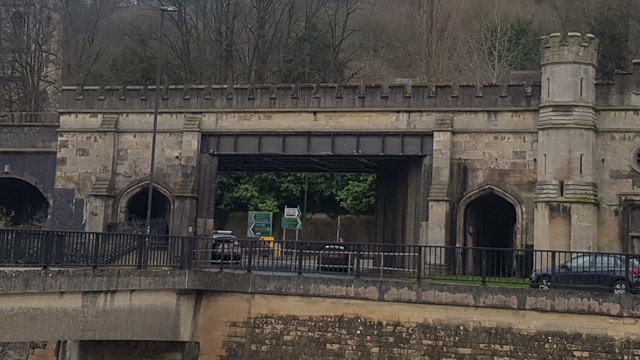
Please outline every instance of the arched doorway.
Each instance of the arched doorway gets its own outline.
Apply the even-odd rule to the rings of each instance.
[[[468,246],[494,248],[515,248],[514,233],[516,222],[516,211],[513,205],[495,193],[487,193],[470,202],[467,206],[465,212],[465,219],[467,234],[466,241]]]
[[[483,267],[487,276],[519,276],[523,274],[525,264],[522,258],[522,254],[515,255],[512,249],[524,249],[523,237],[524,221],[524,209],[514,197],[491,184],[469,193],[463,198],[458,207],[457,234],[457,245],[466,248],[459,255],[458,264],[464,268],[466,273],[481,275]]]
[[[49,203],[43,194],[34,186],[26,181],[16,178],[8,177],[0,178],[0,227],[17,227],[38,229],[43,227],[48,217]]]
[[[135,232],[144,232],[146,224],[148,196],[149,190],[148,183],[134,189],[123,196],[121,200],[121,206],[124,217],[124,222],[117,224],[119,228],[114,231]],[[152,195],[151,218],[151,232],[154,234],[164,235],[169,234],[169,224],[171,216],[172,206],[170,198],[158,187],[154,186]]]

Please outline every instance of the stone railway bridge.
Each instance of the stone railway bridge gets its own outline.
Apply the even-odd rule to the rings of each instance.
[[[501,84],[374,85],[172,86],[161,90],[157,155],[158,185],[151,216],[168,222],[168,232],[175,235],[208,235],[213,231],[217,175],[219,171],[320,172],[358,172],[378,174],[375,241],[407,244],[636,252],[640,244],[640,195],[637,184],[640,179],[640,62],[636,61],[632,72],[617,74],[613,83],[595,83],[598,42],[593,36],[573,33],[550,35],[543,40],[542,73],[535,81]],[[62,92],[59,127],[2,125],[0,150],[0,181],[18,193],[10,178],[39,190],[49,229],[104,231],[109,225],[147,214],[144,198],[148,181],[155,87],[65,87]]]
[[[635,359],[640,351],[638,337],[640,310],[636,296],[491,287],[461,286],[425,282],[380,280],[363,278],[294,276],[263,273],[237,273],[228,271],[159,269],[149,270],[121,269],[108,270],[65,269],[51,270],[7,269],[0,271],[0,357],[10,358],[7,349],[14,349],[24,342],[32,342],[30,359],[44,360],[57,359],[105,360],[150,359],[330,359],[482,359],[486,358],[517,359]]]
[[[598,42],[591,35],[553,34],[543,40],[542,73],[536,81],[498,85],[443,84],[402,86],[320,85],[132,87],[64,87],[58,125],[2,124],[0,134],[0,191],[3,201],[32,190],[49,229],[104,231],[109,223],[125,221],[140,210],[136,204],[148,185],[154,91],[162,91],[159,119],[157,168],[158,190],[154,197],[153,217],[165,219],[173,235],[208,235],[212,233],[218,171],[249,171],[360,172],[377,174],[376,241],[392,243],[625,252],[640,252],[640,62],[636,61],[632,72],[617,74],[613,83],[595,83]],[[385,282],[367,279],[339,279],[292,276],[284,280],[275,275],[185,270],[130,271],[126,270],[20,270],[0,272],[0,342],[57,341],[69,358],[93,359],[170,358],[232,359],[347,358],[367,359],[423,357],[461,359],[472,357],[633,359],[640,356],[637,299],[631,295],[617,296],[433,284],[425,282]],[[32,355],[36,357],[52,349],[45,345]]]

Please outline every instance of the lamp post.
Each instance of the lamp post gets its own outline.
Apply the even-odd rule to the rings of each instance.
[[[155,160],[157,130],[158,116],[160,88],[162,61],[163,30],[165,13],[170,12],[178,12],[179,10],[174,6],[164,6],[160,8],[161,10],[158,56],[155,93],[155,102],[152,137],[151,158],[149,181],[149,188],[147,205],[146,226],[147,234],[151,234],[151,217],[152,201],[154,182]]]

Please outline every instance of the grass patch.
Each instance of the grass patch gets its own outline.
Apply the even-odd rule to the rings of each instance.
[[[528,279],[516,278],[495,278],[487,277],[485,283],[488,286],[510,287],[527,288],[529,287],[529,283]],[[441,276],[430,280],[437,282],[448,283],[464,284],[475,285],[482,285],[482,278],[479,276],[467,276],[461,277],[450,275],[452,276]]]

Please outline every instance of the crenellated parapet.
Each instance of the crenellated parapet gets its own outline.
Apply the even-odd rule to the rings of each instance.
[[[244,110],[254,110],[277,109],[281,110],[316,109],[425,109],[430,108],[457,109],[536,109],[540,102],[540,84],[511,83],[501,84],[441,83],[436,84],[392,85],[331,84],[309,85],[246,85],[223,86],[215,85],[199,86],[170,86],[166,88],[160,88],[160,109],[174,111],[197,110],[206,111],[231,109]],[[62,88],[61,112],[102,110],[117,111],[148,111],[154,108],[156,86],[141,87],[133,86],[124,87],[116,86],[98,87],[94,86],[68,86]]]
[[[541,64],[543,65],[558,63],[580,63],[589,64],[595,66],[597,62],[598,45],[598,41],[594,35],[589,34],[583,35],[577,32],[569,32],[567,35],[556,33],[541,38],[542,56]]]
[[[596,107],[603,107],[640,106],[640,58],[633,61],[631,71],[618,71],[614,74],[614,78],[612,82],[596,82],[595,86],[596,92]]]

